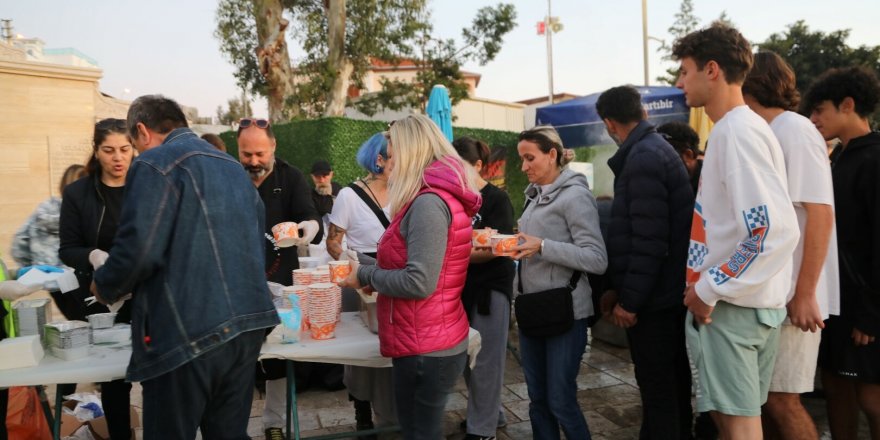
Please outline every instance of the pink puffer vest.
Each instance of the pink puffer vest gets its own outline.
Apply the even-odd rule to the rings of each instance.
[[[461,188],[447,164],[436,162],[426,170],[427,187],[417,194],[433,193],[441,197],[451,211],[452,219],[448,231],[447,245],[436,290],[426,298],[421,300],[398,298],[379,294],[377,301],[377,309],[379,325],[380,349],[382,355],[394,358],[428,353],[453,348],[468,336],[469,326],[460,298],[465,281],[471,248],[471,217],[478,211],[481,201],[479,194]],[[400,223],[410,207],[411,203],[397,213],[379,243],[378,247],[377,264],[381,269],[404,269],[407,261],[406,243],[400,231]]]

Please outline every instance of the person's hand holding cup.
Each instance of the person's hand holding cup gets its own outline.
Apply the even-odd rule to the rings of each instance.
[[[346,259],[347,260],[333,261],[329,262],[331,282],[336,283],[340,283],[344,280],[353,272],[352,270],[351,261]]]
[[[334,281],[341,287],[348,287],[359,290],[365,287],[360,284],[357,275],[359,264],[357,261],[348,260],[349,273],[345,277],[339,281]],[[333,267],[331,264],[331,277],[335,276],[334,275]],[[332,263],[343,263],[339,261],[331,262]]]
[[[298,225],[294,222],[283,222],[271,227],[276,247],[283,248],[294,246],[298,244],[299,240]]]

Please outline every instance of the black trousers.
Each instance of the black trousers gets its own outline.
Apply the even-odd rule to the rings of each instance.
[[[639,386],[643,411],[640,439],[690,439],[692,426],[691,383],[691,375],[686,348],[684,326],[686,309],[682,306],[654,312],[644,312],[637,315],[637,325],[626,330],[635,367],[635,376]]]
[[[8,440],[8,434],[6,426],[6,420],[8,403],[9,389],[2,389],[0,392],[0,423],[0,440]]]
[[[127,440],[131,439],[130,401],[130,393],[132,385],[123,379],[115,380],[115,381],[100,383],[102,405],[105,415],[111,440]]]
[[[143,390],[144,440],[187,439],[195,438],[197,429],[201,430],[202,439],[232,440],[249,439],[247,428],[253,398],[254,382],[253,368],[259,354],[265,331],[260,329],[244,333],[177,368],[160,376],[142,382]]]

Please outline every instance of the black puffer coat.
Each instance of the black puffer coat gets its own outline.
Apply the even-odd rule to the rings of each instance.
[[[682,307],[685,287],[685,271],[694,201],[694,196],[686,169],[674,148],[663,139],[649,122],[643,120],[629,135],[618,151],[607,163],[615,174],[614,193],[607,243],[611,283],[619,295],[619,303],[625,310],[636,313],[668,309],[675,306]]]

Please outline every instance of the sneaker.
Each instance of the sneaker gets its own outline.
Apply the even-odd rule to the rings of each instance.
[[[502,411],[499,416],[497,423],[497,428],[501,429],[502,428],[506,427],[507,425],[506,417]],[[467,431],[467,419],[464,419],[459,425],[460,429],[463,433]]]
[[[491,436],[486,437],[467,433],[469,434],[466,434],[463,440],[495,440],[496,438],[497,437]]]
[[[285,440],[284,432],[282,428],[275,427],[271,427],[264,430],[265,440]]]

